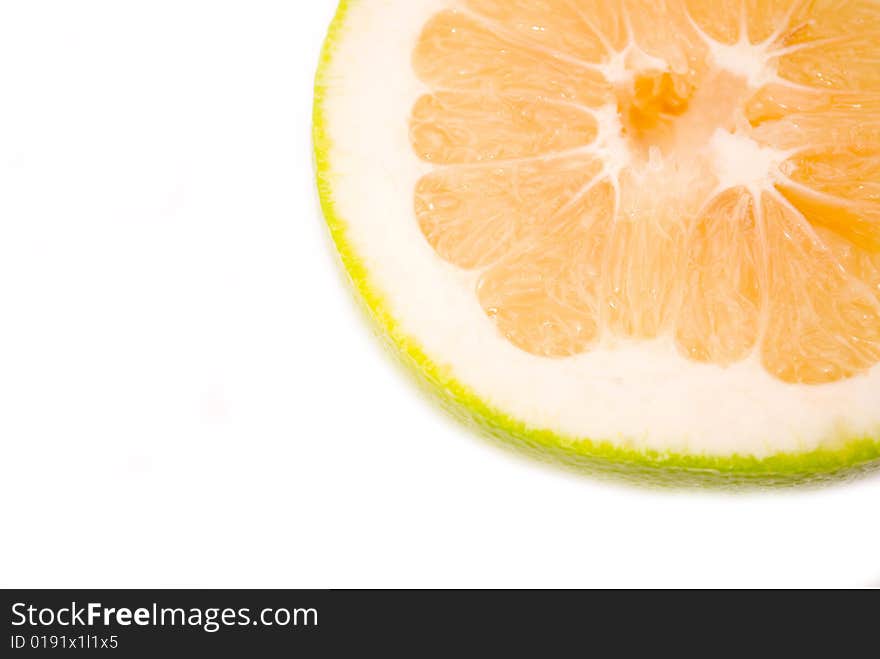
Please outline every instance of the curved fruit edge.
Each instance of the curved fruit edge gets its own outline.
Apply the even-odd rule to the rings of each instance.
[[[326,129],[325,106],[328,88],[325,76],[343,32],[349,8],[359,0],[341,0],[328,32],[320,58],[314,89],[313,134],[316,176],[321,208],[345,270],[360,302],[378,329],[380,336],[441,405],[458,420],[490,437],[546,461],[599,475],[606,475],[646,485],[726,487],[758,487],[812,483],[818,484],[850,478],[880,468],[880,437],[837,437],[825,447],[802,453],[782,453],[763,458],[738,455],[722,456],[695,455],[624,448],[610,442],[566,437],[551,431],[534,428],[492,407],[430,358],[416,340],[404,333],[347,236],[347,226],[336,210],[332,192],[331,140]]]

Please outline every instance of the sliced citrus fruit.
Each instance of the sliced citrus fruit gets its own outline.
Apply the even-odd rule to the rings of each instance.
[[[324,50],[316,91],[315,136],[320,194],[332,233],[356,287],[392,342],[454,412],[494,435],[571,465],[670,482],[783,483],[820,479],[878,464],[880,453],[880,2],[869,0],[354,0],[342,3]]]

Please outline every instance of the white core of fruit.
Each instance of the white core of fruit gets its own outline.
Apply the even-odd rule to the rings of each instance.
[[[740,186],[753,190],[766,189],[770,188],[780,165],[791,155],[784,151],[763,146],[747,136],[740,133],[732,133],[719,128],[711,137],[708,147],[714,172],[717,179],[719,189],[728,189]]]
[[[764,456],[782,451],[805,451],[841,434],[875,434],[880,428],[880,366],[859,377],[821,386],[789,385],[768,375],[756,357],[729,368],[696,363],[681,356],[670,339],[605,347],[568,359],[545,359],[521,351],[500,335],[479,304],[475,290],[478,273],[464,271],[440,259],[423,236],[414,215],[413,192],[418,179],[432,169],[416,157],[409,141],[408,122],[413,103],[428,90],[416,78],[411,65],[413,48],[426,21],[438,10],[455,6],[454,0],[360,0],[351,4],[330,65],[325,73],[327,130],[333,143],[329,155],[334,207],[348,228],[346,236],[370,273],[370,283],[381,293],[403,332],[417,340],[428,356],[491,406],[535,428],[552,430],[567,436],[611,441],[629,447],[718,455],[734,454]],[[721,180],[757,185],[778,156],[730,133],[714,135],[709,146]],[[605,145],[611,166],[623,155],[617,143],[606,138]]]
[[[751,88],[757,89],[777,78],[775,68],[772,64],[773,60],[769,56],[768,47],[764,44],[752,45],[745,39],[741,39],[737,44],[727,45],[707,38],[714,63],[717,68],[726,70],[747,80]]]
[[[595,142],[587,149],[604,163],[604,174],[616,181],[620,172],[629,162],[629,148],[622,134],[623,129],[618,110],[615,105],[606,105],[595,110],[591,113],[596,121],[597,131]]]

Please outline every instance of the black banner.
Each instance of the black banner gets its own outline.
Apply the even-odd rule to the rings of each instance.
[[[827,604],[841,595],[824,593],[820,604],[814,595],[751,593],[572,591],[258,591],[240,590],[70,591],[0,591],[6,634],[0,646],[1,657],[54,656],[88,653],[122,657],[192,657],[211,656],[262,657],[435,656],[474,656],[477,650],[492,657],[502,648],[516,649],[516,655],[555,656],[562,650],[580,649],[577,654],[626,657],[637,650],[680,652],[684,647],[766,650],[774,644],[791,651],[793,641],[808,639],[818,648],[822,631],[833,641],[836,651],[843,651],[845,639],[873,633],[879,609],[872,593],[860,607]]]

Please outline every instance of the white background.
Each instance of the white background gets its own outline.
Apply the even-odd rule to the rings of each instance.
[[[880,585],[880,478],[823,491],[736,496],[658,493],[602,484],[534,464],[489,446],[451,423],[421,398],[376,345],[350,299],[331,251],[313,193],[310,141],[311,86],[321,40],[334,9],[334,0],[1,0],[0,5],[0,564],[0,585],[21,587],[716,586]]]

